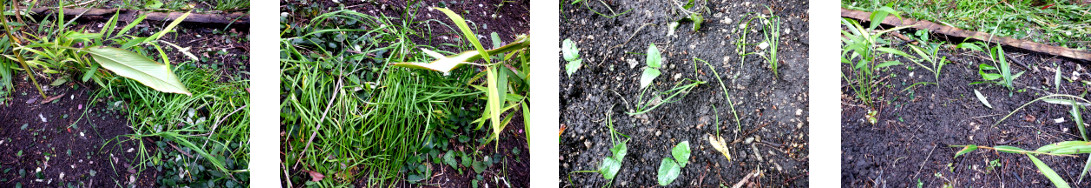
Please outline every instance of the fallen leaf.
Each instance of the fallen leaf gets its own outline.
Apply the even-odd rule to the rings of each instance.
[[[729,161],[731,161],[731,158],[730,153],[726,145],[726,143],[722,137],[718,137],[711,134],[708,134],[708,139],[713,148],[718,151],[725,156],[728,160]]]
[[[311,176],[312,180],[312,181],[316,182],[320,181],[326,177],[322,174],[318,172],[305,170],[305,172],[306,172]]]

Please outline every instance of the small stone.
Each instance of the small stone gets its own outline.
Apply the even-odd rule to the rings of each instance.
[[[754,137],[748,137],[744,140],[744,144],[750,144],[755,140]]]
[[[763,42],[758,45],[758,46],[761,50],[765,50],[769,45],[767,42],[763,41]]]
[[[681,78],[682,74],[681,73],[677,73],[674,75],[674,79],[676,80]]]
[[[592,145],[593,144],[589,141],[585,140],[584,145],[588,148],[590,148]]]
[[[657,130],[655,134],[657,137],[661,135],[661,131]]]
[[[795,112],[796,116],[801,116],[803,111],[802,109],[797,109],[796,114]]]

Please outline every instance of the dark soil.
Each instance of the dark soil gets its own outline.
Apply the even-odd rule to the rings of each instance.
[[[691,31],[692,23],[683,22],[675,32],[676,36],[667,36],[669,23],[679,18],[678,9],[671,1],[653,2],[605,2],[616,12],[631,11],[615,18],[609,18],[593,13],[590,9],[610,13],[599,1],[583,1],[588,5],[563,3],[560,25],[561,39],[572,39],[579,47],[584,66],[570,77],[563,72],[566,62],[560,61],[560,121],[565,128],[560,137],[560,185],[566,187],[590,187],[601,186],[610,182],[598,174],[570,172],[582,170],[597,170],[604,157],[609,156],[612,145],[605,119],[611,113],[616,130],[633,138],[628,144],[628,154],[612,185],[622,187],[657,187],[657,171],[662,158],[670,156],[671,147],[680,142],[689,140],[692,152],[691,164],[682,169],[682,173],[670,186],[700,187],[731,186],[756,169],[764,175],[750,180],[750,187],[808,187],[808,56],[808,5],[807,1],[769,2],[712,1],[705,5],[711,9],[699,31]],[[664,55],[665,63],[662,74],[651,86],[663,91],[684,77],[709,82],[699,86],[677,102],[669,103],[643,115],[624,115],[640,93],[639,81],[649,43],[655,43]],[[766,60],[756,55],[749,56],[742,63],[733,43],[741,38],[736,29],[748,13],[761,13],[766,10],[768,4],[781,21],[779,77],[774,75]],[[694,71],[694,58],[706,59],[722,77],[739,116],[742,131],[736,130],[736,123],[720,85],[706,64],[698,62]],[[707,138],[719,128],[724,139],[739,141],[727,144],[734,159],[730,162],[712,147]],[[761,29],[747,30],[747,43],[761,43]],[[760,28],[759,21],[755,20],[753,28]],[[748,51],[758,50],[752,44]]]
[[[95,187],[109,187],[132,184],[138,187],[152,187],[161,175],[152,168],[140,172],[134,160],[138,151],[133,140],[120,136],[132,133],[123,107],[110,107],[118,99],[99,99],[92,104],[90,97],[100,88],[93,83],[71,82],[49,89],[46,94],[51,97],[62,96],[51,103],[41,104],[42,99],[24,72],[16,72],[20,75],[16,80],[12,96],[4,96],[7,102],[0,103],[0,145],[0,172],[0,187],[12,187],[17,184],[33,187],[60,187],[68,184]],[[175,48],[167,45],[162,46],[173,65],[190,64],[214,70],[226,80],[249,80],[248,64],[249,30],[226,29],[222,26],[206,27],[202,25],[182,24],[175,28],[176,32],[165,35],[160,39],[188,49],[199,59],[192,60]],[[69,27],[71,31],[99,32],[109,18],[82,18]],[[130,31],[129,36],[149,36],[159,31],[169,23],[145,21]],[[46,86],[56,78],[63,77],[73,80],[71,76],[81,73],[64,73],[37,77],[39,83]],[[38,168],[42,168],[42,177],[38,178],[34,172]],[[160,60],[158,53],[149,53],[149,57]],[[118,28],[125,26],[128,22],[118,22]],[[36,22],[25,28],[38,28]],[[143,140],[154,146],[153,139]],[[153,47],[145,47],[147,51],[155,52]],[[39,114],[49,121],[43,123]],[[26,175],[20,175],[19,170],[24,170]],[[20,129],[26,123],[27,129]],[[93,169],[96,175],[91,175]]]
[[[132,160],[136,154],[134,141],[122,142],[119,146],[116,139],[127,140],[123,135],[131,134],[131,130],[121,114],[104,101],[100,101],[93,106],[89,105],[89,98],[95,92],[85,85],[70,83],[55,87],[50,87],[48,95],[61,97],[45,104],[31,82],[23,76],[17,83],[12,102],[0,106],[0,162],[0,187],[13,187],[18,184],[31,187],[60,187],[70,185],[77,185],[83,187],[112,187],[118,185],[134,185],[138,187],[149,187],[154,185],[157,175],[152,169],[138,172]],[[102,109],[112,109],[87,111],[87,108]]]
[[[935,82],[934,74],[904,59],[897,59],[907,64],[888,68],[882,71],[884,86],[879,91],[882,102],[878,103],[878,123],[873,125],[864,121],[868,108],[855,98],[855,91],[842,82],[842,185],[849,187],[940,187],[946,185],[957,187],[1052,187],[1052,183],[1042,175],[1025,155],[1002,153],[981,149],[953,159],[954,154],[962,148],[952,148],[947,145],[975,144],[982,146],[1009,145],[1031,150],[1051,143],[1081,139],[1069,113],[1070,106],[1036,102],[997,125],[992,125],[1021,105],[1051,93],[1081,95],[1088,91],[1086,62],[1082,63],[1045,54],[1032,53],[1009,48],[1005,49],[1012,63],[1013,72],[1027,71],[1014,81],[1015,92],[996,84],[969,84],[982,80],[977,71],[978,64],[991,62],[985,53],[956,50],[948,46],[939,52],[953,62],[942,69],[939,84],[910,86],[919,82]],[[1076,157],[1038,156],[1042,161],[1060,174],[1067,182],[1076,187],[1091,186],[1090,182],[1076,183],[1087,155]],[[1062,81],[1059,92],[1054,90],[1055,68],[1059,65],[1066,80],[1075,78],[1075,82]],[[975,88],[987,97],[993,108],[985,107],[974,95]],[[1000,167],[990,168],[989,161],[998,160]],[[1060,124],[1054,121],[1060,118],[1065,119]],[[962,42],[961,38],[947,41]],[[848,67],[842,67],[842,72],[848,71]],[[897,44],[902,41],[891,37]],[[906,46],[898,47],[908,51]]]
[[[457,48],[448,44],[454,43],[458,46],[467,46],[461,43],[461,34],[446,15],[437,10],[430,10],[429,7],[447,7],[464,18],[479,36],[479,40],[488,48],[492,47],[490,33],[495,32],[503,42],[513,41],[517,35],[529,33],[529,1],[504,2],[499,0],[489,0],[482,2],[452,1],[422,1],[408,7],[405,1],[379,0],[362,2],[354,1],[345,1],[338,3],[331,1],[306,2],[314,5],[305,9],[289,12],[287,5],[302,3],[295,1],[281,1],[281,10],[292,17],[284,23],[296,27],[307,24],[311,18],[325,13],[340,10],[341,7],[369,15],[381,15],[393,18],[402,18],[409,12],[416,16],[412,18],[415,24],[416,31],[431,34],[432,38],[411,37],[412,42],[422,45],[432,46],[441,50],[455,52]],[[467,153],[477,152],[491,156],[495,153],[502,155],[501,163],[494,164],[482,173],[483,181],[478,184],[483,187],[529,187],[529,149],[521,115],[516,115],[501,135],[499,149],[495,150],[495,141],[481,148],[474,144],[463,145],[455,144],[451,146]],[[396,182],[398,187],[471,187],[471,182],[477,175],[470,167],[464,167],[461,174],[450,166],[434,164],[433,177],[414,185],[403,181]],[[481,131],[481,135],[471,136],[473,138],[483,138],[492,133]],[[356,182],[357,186],[368,185],[365,178]],[[307,176],[302,172],[290,172],[295,176]],[[516,147],[521,151],[518,155],[511,151]],[[497,9],[502,2],[503,6]],[[522,112],[512,111],[517,114]]]

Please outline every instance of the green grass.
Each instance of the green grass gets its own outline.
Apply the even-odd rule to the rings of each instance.
[[[902,16],[920,20],[926,20],[967,30],[991,33],[995,30],[997,36],[1009,37],[1053,45],[1086,50],[1091,44],[1091,21],[1091,9],[1074,1],[1061,0],[1021,1],[985,0],[977,1],[942,0],[934,1],[857,0],[842,0],[842,6],[851,9],[867,11],[876,10],[888,4],[896,10],[902,12]]]
[[[219,80],[224,76],[236,78],[241,75],[220,75],[209,69],[198,68],[191,62],[172,64],[161,45],[160,37],[173,29],[177,22],[173,22],[158,33],[148,37],[129,33],[140,21],[135,21],[124,27],[117,25],[117,17],[110,18],[98,33],[74,28],[75,20],[65,21],[62,12],[39,20],[29,17],[23,18],[31,22],[41,23],[35,26],[4,21],[4,26],[17,25],[22,35],[16,36],[23,44],[6,42],[3,52],[5,56],[14,56],[23,67],[18,71],[48,78],[56,85],[72,82],[79,82],[97,86],[84,114],[100,114],[105,110],[122,110],[133,133],[111,139],[102,148],[116,147],[123,142],[136,142],[138,156],[130,162],[141,171],[153,169],[164,174],[154,180],[157,184],[167,186],[203,186],[211,184],[226,187],[237,187],[249,184],[249,108],[248,80]],[[161,85],[147,84],[149,79],[169,77],[180,85],[183,92],[187,87],[193,95],[166,93]],[[148,76],[132,75],[136,72],[148,73],[149,67],[161,68],[165,71]],[[83,46],[122,46],[122,48],[108,48],[115,52],[103,53],[98,47],[76,48]],[[9,70],[14,70],[15,64],[6,58],[0,65]],[[146,65],[133,68],[134,62]],[[9,33],[0,42],[14,36]],[[0,75],[2,79],[11,75]]]
[[[416,69],[394,66],[403,62],[428,62],[431,57],[418,49],[427,49],[443,54],[454,54],[431,46],[414,43],[414,39],[431,39],[440,34],[432,31],[433,27],[445,27],[458,32],[447,20],[422,20],[402,19],[418,13],[415,8],[402,15],[368,15],[350,10],[342,10],[319,14],[305,21],[287,20],[281,38],[281,124],[286,133],[282,138],[283,164],[289,186],[349,186],[361,183],[371,187],[397,185],[402,182],[425,185],[441,166],[452,166],[459,174],[473,172],[480,175],[495,176],[481,172],[508,159],[501,159],[498,154],[478,149],[496,139],[481,126],[488,121],[510,122],[515,112],[509,112],[505,118],[488,118],[485,104],[488,90],[483,89],[485,73],[476,70],[484,65],[496,72],[496,87],[508,90],[502,102],[504,111],[525,105],[526,76],[529,59],[525,52],[484,56],[491,64],[470,63],[445,73],[426,69]],[[439,47],[455,47],[458,51],[479,49],[463,41],[457,44],[443,44]],[[307,172],[321,173],[325,178],[314,182]],[[502,63],[510,65],[516,69],[501,68]]]

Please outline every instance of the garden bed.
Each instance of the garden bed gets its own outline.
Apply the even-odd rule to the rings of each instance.
[[[471,93],[472,85],[484,85],[484,80],[469,82],[469,77],[484,70],[477,66],[463,66],[446,75],[434,71],[388,66],[386,58],[396,58],[406,54],[404,61],[429,61],[418,51],[423,48],[445,53],[473,50],[449,18],[433,7],[446,7],[466,20],[482,42],[490,48],[491,32],[505,43],[514,41],[518,35],[529,33],[529,1],[495,1],[473,2],[464,1],[420,2],[409,6],[397,1],[345,2],[319,1],[313,6],[296,6],[302,2],[281,1],[282,29],[286,31],[282,38],[282,89],[320,87],[303,91],[281,93],[283,108],[287,108],[282,117],[282,157],[285,180],[281,186],[296,187],[311,185],[351,186],[444,187],[525,187],[529,185],[529,150],[522,112],[517,110],[504,114],[512,117],[511,122],[499,135],[499,139],[485,143],[493,134],[488,122],[481,129],[474,129],[478,124],[468,122],[480,117],[484,104],[484,93]],[[357,165],[344,165],[312,160],[315,153]],[[350,95],[329,95],[338,82],[343,82]],[[351,136],[339,136],[339,132],[352,132],[360,130],[379,130]],[[337,66],[320,66],[341,57],[348,60]],[[385,139],[367,143],[356,143],[355,137]],[[408,134],[377,136],[392,129],[398,129]],[[340,154],[341,149],[355,150],[362,154],[357,156]],[[430,100],[425,102],[400,105],[387,105],[412,100]],[[315,105],[334,109],[325,114],[322,110],[312,111]],[[489,164],[481,171],[475,171],[476,162]],[[354,116],[357,108],[375,112]],[[356,125],[343,127],[329,122],[348,122]],[[414,143],[393,148],[376,145]],[[399,102],[387,102],[395,91]],[[454,166],[446,163],[445,156],[452,156]],[[331,142],[346,145],[359,145],[348,147],[325,144]],[[385,49],[402,47],[407,44],[406,51]],[[319,17],[338,17],[316,22]],[[369,89],[357,86],[375,84]],[[324,29],[338,31],[320,33]],[[363,121],[355,117],[381,122]],[[323,57],[305,58],[317,54]],[[448,94],[461,96],[447,98]],[[398,111],[390,115],[386,111]],[[438,97],[443,99],[421,99]]]
[[[980,64],[992,64],[993,60],[986,53],[955,48],[964,39],[932,34],[932,43],[944,42],[937,53],[951,62],[942,68],[938,77],[904,57],[883,54],[878,62],[896,60],[904,63],[880,69],[874,82],[880,83],[875,95],[877,100],[871,108],[858,99],[850,81],[842,80],[842,109],[841,126],[842,136],[842,186],[857,187],[888,186],[893,187],[1048,187],[1054,186],[1025,155],[1006,153],[983,149],[955,157],[955,153],[963,148],[949,145],[1013,146],[1029,150],[1061,141],[1080,140],[1079,133],[1070,114],[1071,106],[1038,102],[1034,102],[1004,120],[1000,120],[1021,106],[1038,98],[1053,94],[1067,94],[1081,96],[1088,91],[1086,61],[1004,47],[1013,73],[1025,72],[1013,81],[1013,90],[994,83],[972,84],[983,81],[978,69]],[[1076,187],[1090,186],[1088,181],[1076,183],[1087,156],[1069,157],[1037,155],[1043,162],[1057,172],[1066,182]],[[884,39],[892,41],[891,47],[912,54],[908,46],[920,43],[885,35]],[[876,124],[868,123],[868,110],[876,110]],[[975,90],[981,93],[992,107],[987,107],[975,94]],[[844,63],[841,69],[847,76],[853,68]],[[914,30],[905,29],[898,35],[913,36]],[[1054,79],[1060,69],[1060,84]]]
[[[692,29],[692,22],[683,21],[672,36],[668,36],[668,25],[683,16],[676,13],[682,5],[677,2],[633,2],[585,1],[574,4],[565,0],[560,17],[560,39],[570,39],[577,44],[584,65],[570,76],[560,72],[560,120],[562,131],[560,137],[560,185],[564,187],[584,187],[605,185],[612,181],[597,174],[572,172],[584,170],[597,170],[613,146],[606,120],[610,114],[617,132],[632,137],[628,144],[628,157],[621,162],[621,169],[612,185],[624,187],[657,185],[657,171],[663,158],[671,156],[671,148],[681,141],[688,141],[693,153],[688,165],[681,169],[681,175],[669,186],[732,186],[739,182],[743,185],[762,187],[806,187],[808,183],[808,54],[808,2],[783,2],[697,1],[710,9],[702,15],[705,21],[695,33]],[[676,82],[687,78],[705,81],[676,102],[663,104],[658,108],[641,115],[626,115],[641,92],[639,83],[645,60],[645,51],[653,42],[664,55],[663,74],[651,86],[665,91]],[[780,21],[778,73],[774,73],[767,60],[757,55],[748,55],[743,63],[735,42],[742,40],[741,34],[747,35],[742,48],[749,52],[760,51],[767,53],[770,49],[760,49],[757,44],[762,42],[762,21],[754,18],[752,27],[744,32],[737,31],[741,24],[754,16],[770,14],[767,4]],[[726,141],[733,160],[728,160],[710,144],[707,136],[718,132]],[[739,117],[736,121],[724,93],[726,89]],[[760,172],[760,177],[744,179],[750,172]],[[705,60],[715,68],[716,74],[704,63],[693,58]],[[721,88],[715,74],[720,75],[725,88]],[[621,15],[611,19],[611,10]],[[564,70],[566,62],[562,61],[559,66]]]
[[[134,130],[154,125],[171,124],[181,126],[188,122],[147,120],[146,124],[134,125],[129,123],[141,121],[130,119],[136,98],[130,92],[137,92],[123,78],[110,76],[102,78],[110,85],[104,88],[92,81],[84,82],[79,80],[83,73],[65,69],[58,73],[46,73],[33,67],[36,79],[45,89],[48,100],[41,97],[24,70],[14,71],[13,89],[0,96],[0,141],[1,158],[10,162],[0,165],[0,186],[13,187],[17,185],[34,187],[87,186],[135,186],[139,187],[170,186],[174,183],[193,186],[211,183],[222,186],[245,185],[250,181],[247,174],[248,149],[242,149],[235,143],[227,154],[223,149],[199,148],[223,156],[218,159],[224,161],[235,176],[225,181],[222,177],[211,177],[196,166],[208,166],[208,171],[217,171],[195,152],[196,148],[189,148],[160,137],[148,137],[133,139]],[[203,83],[217,83],[216,95],[225,90],[236,95],[222,97],[248,96],[249,64],[249,31],[244,27],[219,24],[183,24],[159,39],[188,49],[192,57],[173,47],[160,43],[176,74],[184,74],[183,78],[202,77]],[[223,132],[243,130],[249,135],[247,125],[235,125],[243,119],[249,119],[248,111],[209,111],[210,107],[186,106],[196,112],[189,117],[200,118],[228,117],[215,132],[189,133],[196,135],[206,133],[212,134],[211,139],[218,142],[235,142],[224,138],[234,134]],[[100,32],[111,17],[82,17],[66,27],[66,31]],[[31,22],[29,17],[24,17],[29,23],[20,30],[40,36],[56,37],[49,33],[60,29],[52,22]],[[163,29],[169,22],[143,21],[124,35],[137,36],[149,36]],[[158,62],[162,58],[154,48],[147,46],[138,52]],[[178,176],[183,161],[167,167],[161,162],[183,160],[190,172],[185,176]],[[219,105],[241,105],[237,99],[208,99]],[[170,98],[185,95],[142,93],[143,97],[153,96]],[[35,16],[36,19],[55,20],[56,14]],[[207,91],[211,84],[190,89],[199,92]],[[203,130],[214,122],[202,120]],[[137,156],[145,152],[155,157],[147,158]],[[131,22],[122,20],[118,22],[119,28]],[[164,107],[153,111],[174,112]],[[205,140],[192,138],[199,146]],[[19,63],[9,61],[14,68]],[[107,46],[120,46],[106,42]],[[32,54],[24,53],[30,60]],[[142,148],[138,142],[148,146]],[[4,54],[11,54],[10,48]],[[35,172],[41,168],[40,175]],[[79,47],[91,44],[83,43]]]

